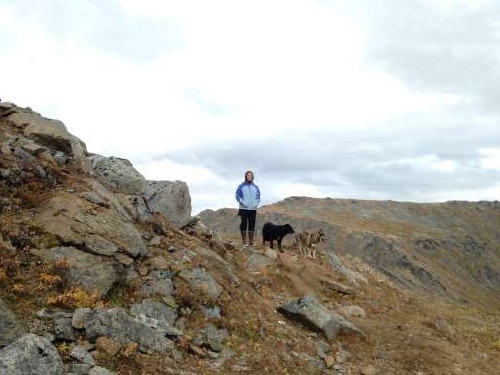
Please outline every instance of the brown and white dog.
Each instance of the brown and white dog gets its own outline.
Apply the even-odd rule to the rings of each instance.
[[[298,245],[299,250],[301,254],[307,255],[311,258],[316,259],[316,248],[317,244],[326,242],[326,238],[325,234],[321,228],[320,229],[314,230],[303,231],[295,233],[294,238],[294,243]]]

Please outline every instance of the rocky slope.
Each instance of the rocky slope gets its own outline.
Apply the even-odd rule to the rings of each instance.
[[[315,261],[298,256],[288,237],[282,254],[258,244],[250,249],[239,246],[235,210],[206,211],[192,221],[188,185],[179,181],[146,181],[128,160],[89,153],[81,140],[69,133],[61,121],[47,119],[28,108],[20,108],[10,103],[0,103],[0,374],[235,374],[493,374],[500,366],[500,317],[498,313],[498,210],[495,202],[428,205],[294,198],[263,208],[259,215],[259,226],[266,220],[291,222],[297,230],[322,226],[330,238]]]

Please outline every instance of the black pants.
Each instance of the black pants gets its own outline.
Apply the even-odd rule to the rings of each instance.
[[[237,212],[241,219],[240,227],[240,231],[243,232],[247,230],[248,227],[248,231],[253,232],[255,229],[256,214],[256,210],[249,210],[241,209]]]

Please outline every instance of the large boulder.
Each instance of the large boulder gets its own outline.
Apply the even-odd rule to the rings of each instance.
[[[141,195],[144,190],[146,180],[133,166],[131,162],[123,158],[111,157],[102,157],[95,160],[94,169],[100,182],[113,192],[118,193],[122,193],[128,195]]]
[[[327,310],[313,295],[307,295],[278,308],[278,311],[284,315],[301,323],[305,326],[321,333],[329,340],[333,340],[337,335],[341,331],[361,334],[361,331],[350,322],[340,315]]]
[[[182,181],[147,181],[145,186],[143,195],[147,205],[151,211],[161,212],[167,219],[175,225],[180,227],[189,222],[191,218],[191,199],[188,187],[186,183]]]
[[[146,322],[137,317],[131,316],[125,309],[115,308],[107,310],[99,308],[95,308],[84,315],[84,327],[87,337],[91,340],[95,340],[99,337],[103,336],[122,344],[128,344],[131,342],[136,342],[140,350],[147,353],[163,353],[171,351],[174,347],[174,343],[165,336],[170,332],[158,325],[158,321],[152,319]]]
[[[46,339],[33,334],[27,334],[0,351],[0,374],[5,375],[63,375],[63,363],[55,347]]]
[[[15,315],[7,305],[1,298],[0,301],[0,348],[10,344],[17,338],[26,332]]]
[[[40,257],[47,263],[54,263],[63,261],[67,263],[67,276],[69,284],[73,286],[79,286],[91,293],[96,293],[100,297],[104,297],[119,280],[124,272],[123,266],[113,259],[95,255],[84,252],[72,247],[57,247],[46,249],[33,249],[32,253]]]

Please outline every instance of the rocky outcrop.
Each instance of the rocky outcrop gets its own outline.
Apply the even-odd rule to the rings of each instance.
[[[0,373],[3,375],[63,375],[63,363],[56,349],[47,339],[31,334],[23,336],[13,343],[0,351]]]
[[[101,204],[90,202],[88,197],[81,198],[66,192],[62,192],[53,198],[37,218],[38,222],[50,233],[59,237],[62,243],[79,247],[89,252],[102,255],[111,256],[118,252],[134,258],[138,256],[147,254],[147,248],[140,234],[131,221],[124,217],[115,209],[111,209]]]
[[[67,279],[70,285],[75,286],[80,286],[90,293],[96,293],[98,297],[104,297],[115,284],[119,281],[123,271],[123,266],[115,260],[100,256],[96,256],[77,249],[73,247],[57,247],[59,248],[39,249],[35,249],[31,252],[38,256],[48,263],[54,264],[58,263],[60,268],[62,263],[67,269]]]
[[[66,127],[61,121],[46,118],[28,108],[21,108],[16,106],[11,103],[0,103],[0,117],[4,117],[15,127],[22,130],[24,138],[17,138],[17,142],[28,152],[35,156],[39,156],[46,159],[50,159],[55,162],[58,160],[66,160],[66,157],[71,158],[77,163],[84,172],[91,172],[91,167],[89,162],[86,158],[87,153],[86,146],[81,140],[68,132]]]

